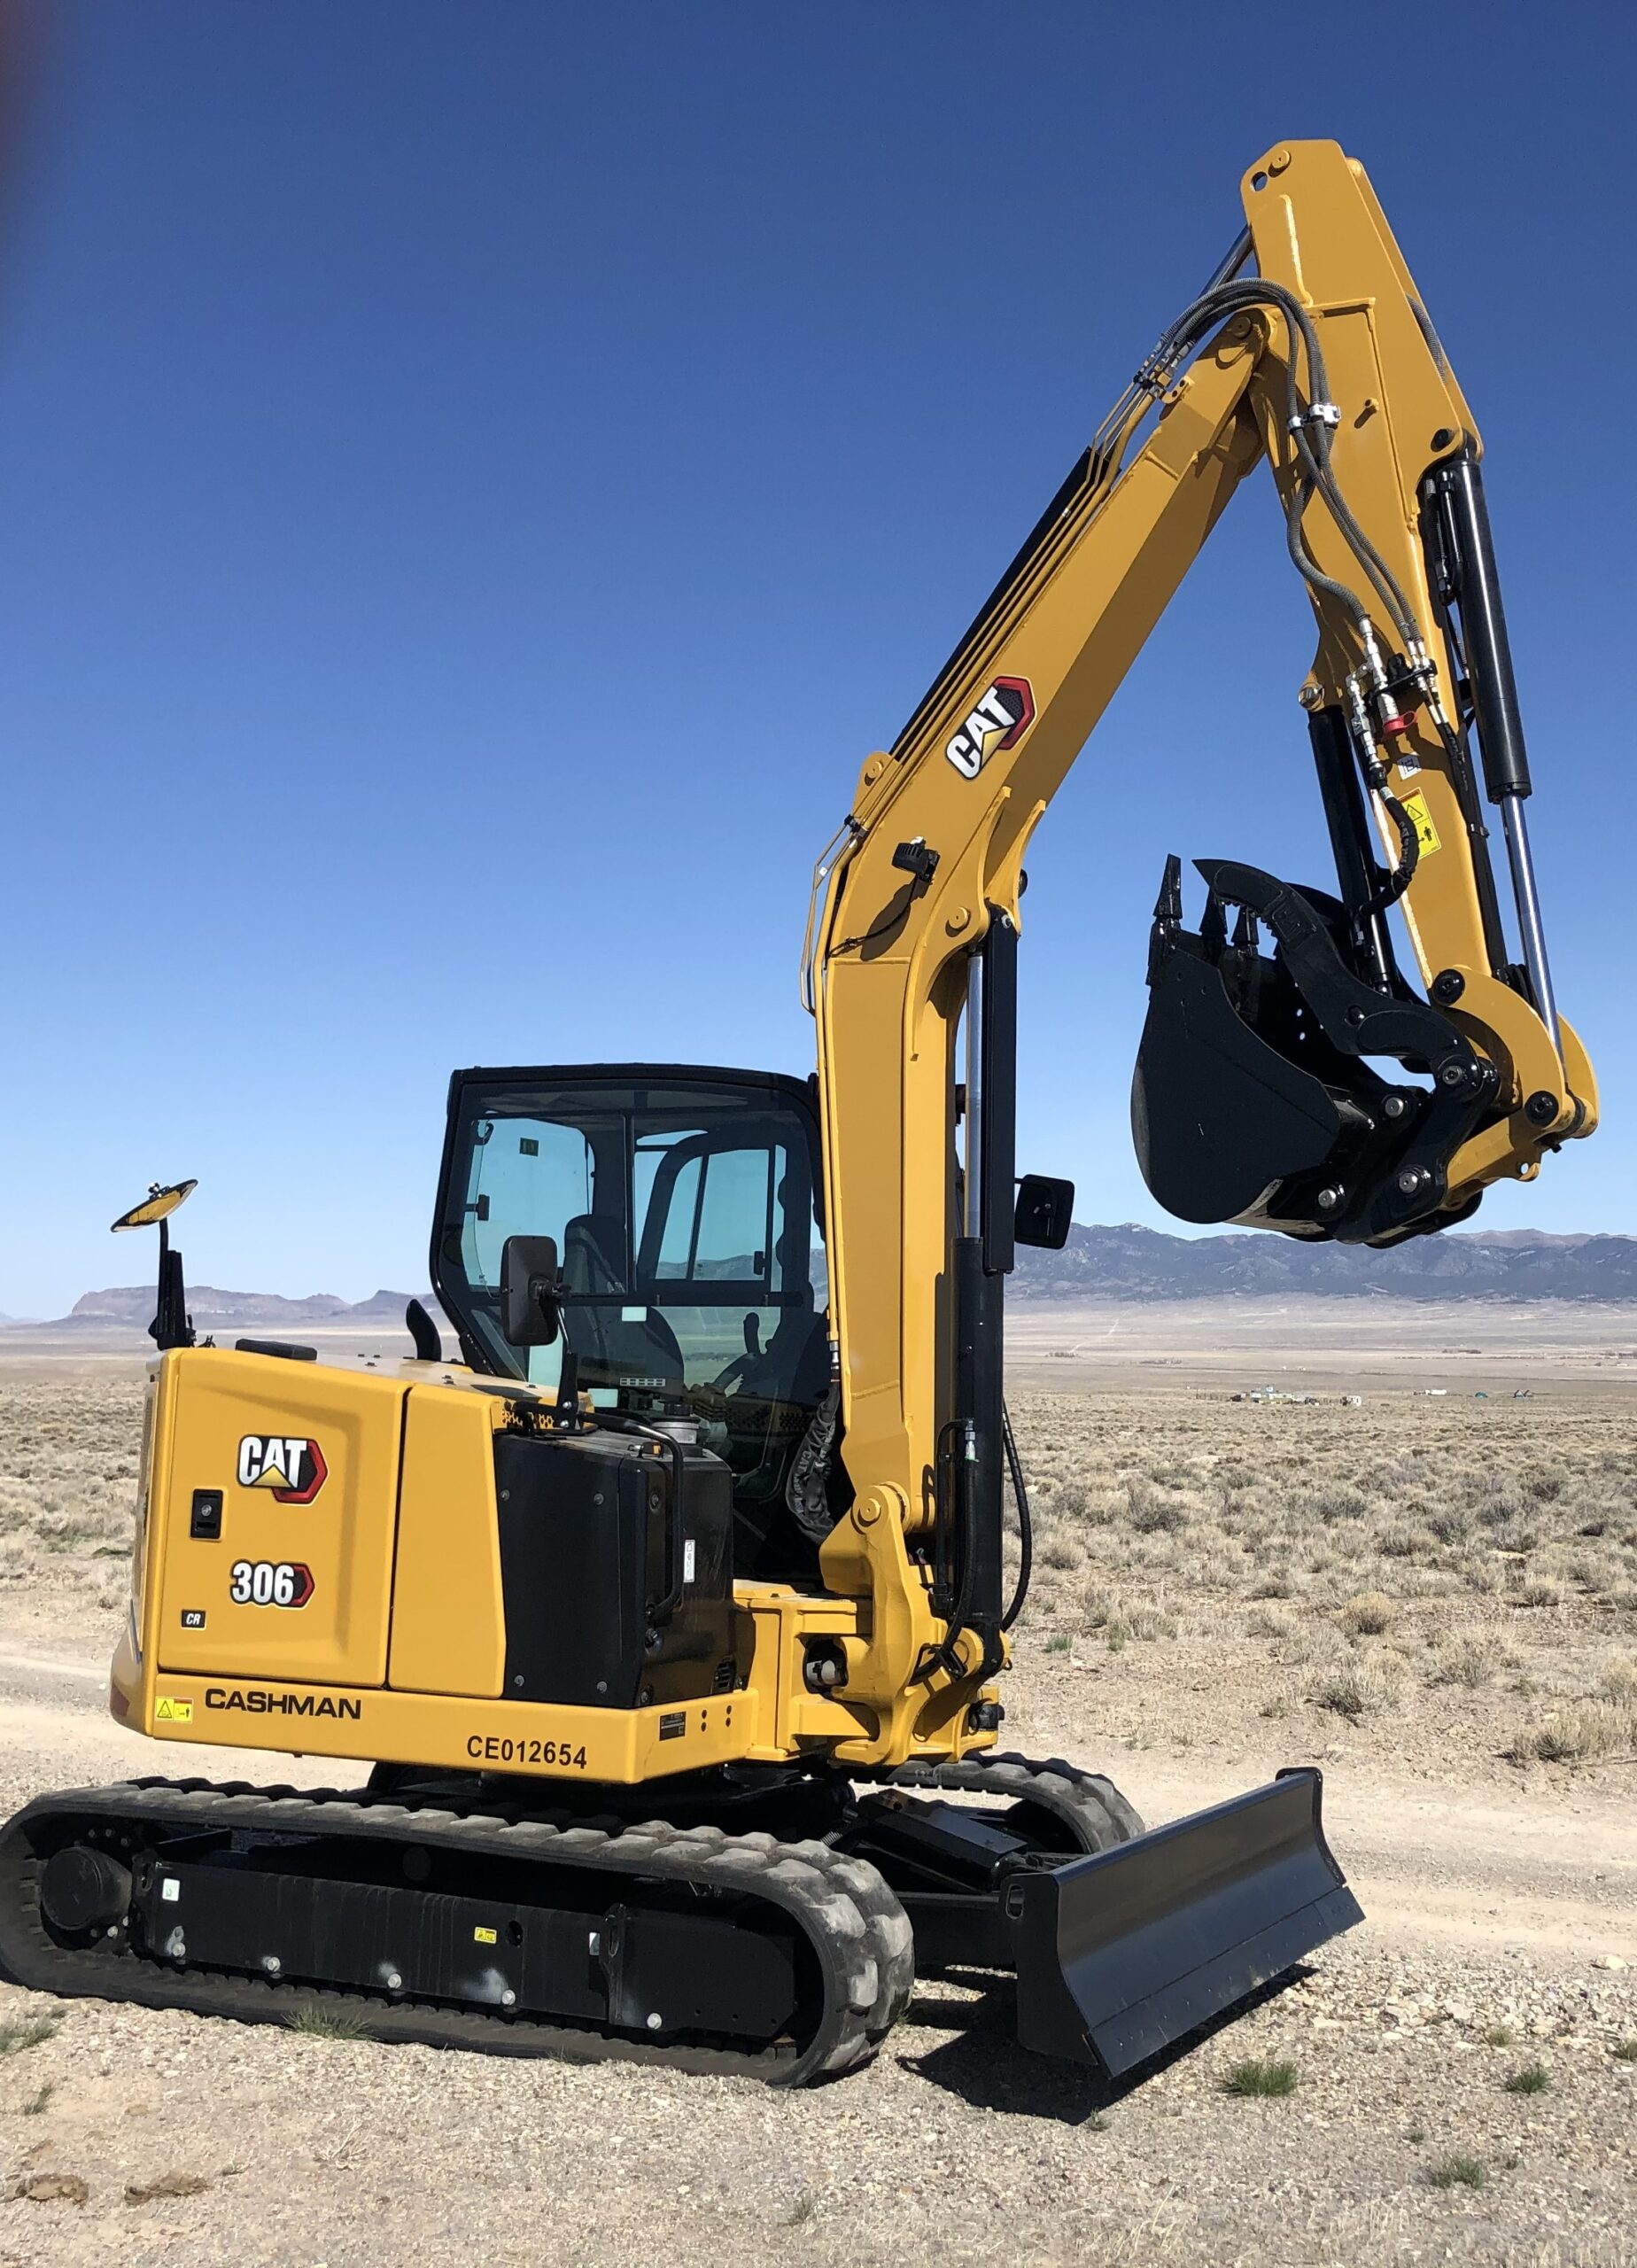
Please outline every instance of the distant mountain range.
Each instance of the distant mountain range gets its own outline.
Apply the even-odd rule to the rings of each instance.
[[[1223,1298],[1358,1296],[1429,1301],[1470,1299],[1637,1302],[1637,1238],[1598,1234],[1554,1235],[1534,1231],[1448,1234],[1416,1239],[1385,1251],[1252,1232],[1189,1239],[1135,1225],[1075,1225],[1059,1254],[1020,1247],[1007,1296],[1033,1304],[1098,1301],[1175,1301]],[[356,1304],[323,1293],[299,1299],[190,1285],[188,1306],[200,1335],[356,1326],[375,1332],[401,1326],[408,1293],[384,1289]],[[154,1310],[154,1289],[148,1285],[87,1293],[60,1323],[10,1329],[145,1330]],[[441,1323],[432,1293],[423,1291],[421,1300]]]
[[[189,1285],[186,1301],[196,1329],[202,1335],[234,1331],[320,1325],[332,1328],[355,1325],[375,1330],[402,1324],[408,1293],[383,1289],[362,1302],[350,1303],[332,1295],[320,1293],[299,1299]],[[76,1302],[70,1315],[49,1327],[131,1328],[145,1332],[155,1309],[155,1292],[151,1284],[88,1293]],[[430,1291],[419,1296],[436,1317],[438,1310]]]
[[[1430,1301],[1472,1299],[1637,1302],[1637,1238],[1609,1235],[1552,1235],[1539,1231],[1461,1232],[1419,1238],[1385,1250],[1253,1232],[1188,1239],[1136,1225],[1088,1226],[1075,1223],[1061,1253],[1020,1247],[1008,1296],[1033,1302],[1100,1300],[1205,1300],[1227,1296],[1364,1296]]]

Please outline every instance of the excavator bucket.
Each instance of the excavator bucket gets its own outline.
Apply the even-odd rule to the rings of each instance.
[[[1322,1775],[1302,1768],[1241,1796],[1089,1857],[1011,1878],[1005,1893],[1005,1912],[1016,1957],[1019,2043],[1031,2050],[1095,2065],[1113,2079],[1223,2012],[1364,1917],[1323,1837],[1321,1817]]]
[[[1231,1222],[1307,1238],[1381,1244],[1447,1226],[1476,1206],[1447,1207],[1447,1164],[1492,1101],[1495,1075],[1447,1017],[1411,992],[1394,969],[1370,983],[1357,973],[1346,909],[1334,898],[1229,861],[1199,861],[1210,893],[1199,932],[1183,928],[1179,861],[1168,859],[1150,946],[1150,1003],[1133,1083],[1132,1121],[1136,1153],[1150,1192],[1168,1211],[1194,1223]],[[1394,1058],[1408,1077],[1384,1079],[1374,1063]],[[1272,935],[1273,953],[1261,951],[1263,928]],[[1230,936],[1227,909],[1237,909]]]

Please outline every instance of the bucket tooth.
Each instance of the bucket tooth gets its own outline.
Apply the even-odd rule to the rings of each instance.
[[[1179,927],[1183,917],[1181,876],[1182,871],[1181,859],[1176,854],[1170,854],[1166,858],[1161,883],[1153,911],[1154,920],[1168,928]]]

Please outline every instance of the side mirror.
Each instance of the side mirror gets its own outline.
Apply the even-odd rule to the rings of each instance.
[[[1014,1236],[1018,1243],[1060,1251],[1067,1243],[1072,1219],[1075,1184],[1070,1180],[1027,1174],[1020,1179],[1015,1205]]]
[[[502,1248],[500,1282],[501,1328],[506,1340],[514,1347],[549,1346],[558,1338],[561,1324],[557,1245],[550,1236],[512,1235],[506,1239]]]
[[[147,1330],[161,1353],[190,1347],[197,1341],[188,1312],[182,1256],[169,1243],[168,1218],[198,1185],[196,1178],[168,1185],[151,1184],[147,1197],[110,1224],[115,1233],[157,1223],[159,1233],[156,1313]]]

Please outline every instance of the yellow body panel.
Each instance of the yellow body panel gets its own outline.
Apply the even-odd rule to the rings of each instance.
[[[388,1682],[398,1690],[495,1697],[501,1692],[505,1655],[505,1632],[492,1446],[494,1423],[505,1405],[495,1398],[423,1383],[409,1393],[406,1420]]]
[[[163,1482],[152,1494],[148,1543],[154,1572],[155,1650],[163,1668],[376,1686],[385,1682],[404,1387],[392,1379],[221,1350],[198,1348],[162,1358],[170,1373],[162,1437],[155,1444]],[[275,1464],[260,1483],[240,1480],[266,1453],[244,1453],[244,1442],[316,1443],[325,1474],[308,1503],[280,1501]],[[312,1595],[298,1606],[234,1598],[236,1568],[308,1568]],[[220,1537],[203,1541],[189,1534],[194,1491],[221,1492]]]
[[[738,1583],[734,1594],[753,1636],[745,1690],[627,1711],[504,1698],[505,1621],[493,1473],[493,1433],[508,1410],[505,1395],[477,1390],[464,1371],[406,1363],[395,1377],[199,1348],[169,1352],[151,1365],[132,1621],[113,1661],[110,1707],[119,1720],[159,1740],[629,1783],[735,1760],[773,1761],[877,1737],[878,1717],[863,1697],[809,1693],[803,1680],[804,1639],[834,1636],[863,1658],[858,1603],[772,1584]],[[244,1438],[318,1442],[326,1476],[306,1505],[281,1504],[269,1487],[238,1480]],[[232,1570],[244,1562],[307,1565],[314,1590],[303,1606],[235,1602]],[[221,1494],[220,1536],[190,1535],[194,1492]],[[992,1736],[937,1732],[909,1752],[943,1755],[984,1744]],[[918,1573],[919,1627],[932,1627]]]
[[[121,1642],[112,1670],[113,1713],[129,1725],[159,1739],[294,1753],[628,1784],[750,1757],[755,1752],[756,1701],[747,1693],[719,1697],[671,1709],[608,1710],[470,1698],[279,1679],[183,1674],[141,1669],[128,1639]]]

